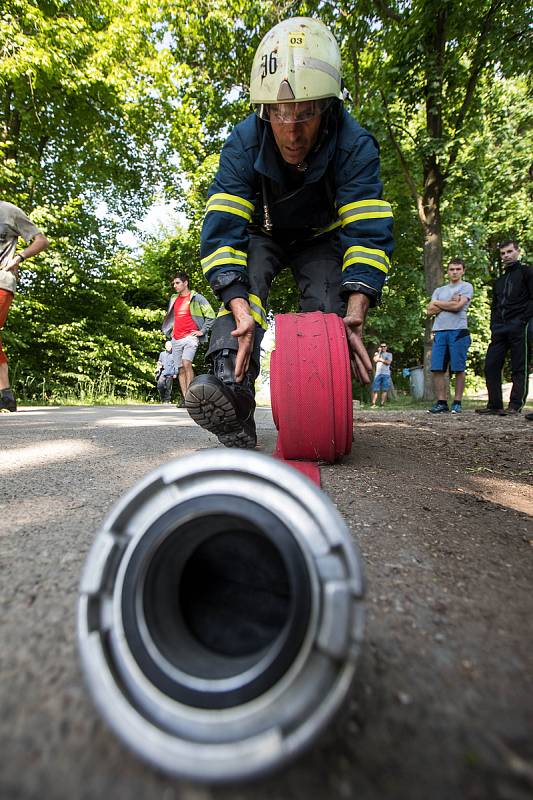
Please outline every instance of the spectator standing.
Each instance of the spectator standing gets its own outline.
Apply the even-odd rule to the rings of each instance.
[[[168,340],[165,343],[165,350],[161,351],[158,358],[156,373],[157,387],[160,397],[162,403],[170,403],[172,394],[173,382],[177,376],[172,351],[172,342]]]
[[[37,255],[48,247],[48,240],[21,209],[8,202],[0,201],[0,331],[5,324],[12,301],[16,291],[18,271],[22,263],[27,259]],[[17,407],[15,398],[9,382],[8,360],[0,341],[0,411],[15,412]],[[16,253],[16,248],[19,237],[29,244],[23,250]]]
[[[491,308],[491,338],[485,360],[485,375],[488,394],[488,405],[484,408],[476,409],[476,413],[490,415],[513,416],[519,413],[527,398],[529,367],[533,333],[533,267],[521,263],[519,245],[515,240],[507,240],[500,245],[499,252],[505,271],[495,283]],[[503,409],[502,384],[502,370],[508,353],[510,352],[512,385],[508,408]]]
[[[464,260],[456,258],[449,261],[448,270],[449,283],[435,290],[426,310],[427,316],[436,316],[432,328],[434,336],[431,358],[431,370],[433,374],[436,401],[429,411],[433,413],[449,412],[445,377],[448,370],[455,374],[455,392],[451,412],[456,414],[461,412],[465,381],[466,358],[471,341],[467,320],[467,308],[473,296],[473,285],[463,280],[465,269]]]
[[[383,408],[391,385],[391,365],[393,358],[392,354],[388,351],[386,343],[381,343],[377,351],[374,355],[373,360],[376,365],[374,381],[373,382],[372,408],[375,408],[379,393],[381,393],[381,399],[380,404]]]
[[[189,275],[184,272],[178,272],[173,279],[173,286],[175,291],[170,300],[168,310],[162,325],[163,334],[172,336],[172,352],[175,368],[178,372],[178,377],[181,391],[184,398],[190,384],[194,377],[194,373],[192,363],[199,344],[207,341],[209,332],[215,321],[215,312],[205,297],[189,288]]]

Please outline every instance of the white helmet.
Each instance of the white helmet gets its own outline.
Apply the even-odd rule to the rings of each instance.
[[[303,121],[325,110],[334,98],[342,99],[341,62],[340,50],[334,36],[320,20],[304,17],[296,17],[283,21],[270,30],[262,40],[256,52],[251,70],[250,89],[251,101],[260,117],[269,119],[270,106],[275,104],[277,121],[286,122]],[[296,120],[288,108],[284,109],[279,106],[289,103],[303,103]]]

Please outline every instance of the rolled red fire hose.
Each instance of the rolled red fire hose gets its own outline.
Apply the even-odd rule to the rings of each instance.
[[[333,463],[351,451],[353,419],[353,412],[349,350],[343,321],[336,314],[310,313],[275,315],[276,347],[271,356],[270,375],[272,412],[278,435],[275,457],[296,462],[294,466],[320,484],[318,461]]]

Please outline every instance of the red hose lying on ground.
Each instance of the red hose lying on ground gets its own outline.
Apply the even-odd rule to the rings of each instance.
[[[276,349],[272,352],[270,370],[272,412],[278,435],[275,457],[286,460],[320,485],[320,476],[317,461],[332,463],[351,451],[353,419],[351,376],[348,344],[342,319],[336,315],[312,312],[295,314],[275,315]]]

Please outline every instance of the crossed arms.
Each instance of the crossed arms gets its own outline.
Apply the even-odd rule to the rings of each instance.
[[[450,301],[436,300],[431,300],[426,308],[426,312],[427,316],[432,316],[437,315],[442,311],[448,311],[454,313],[458,312],[469,302],[469,298],[457,292]]]

